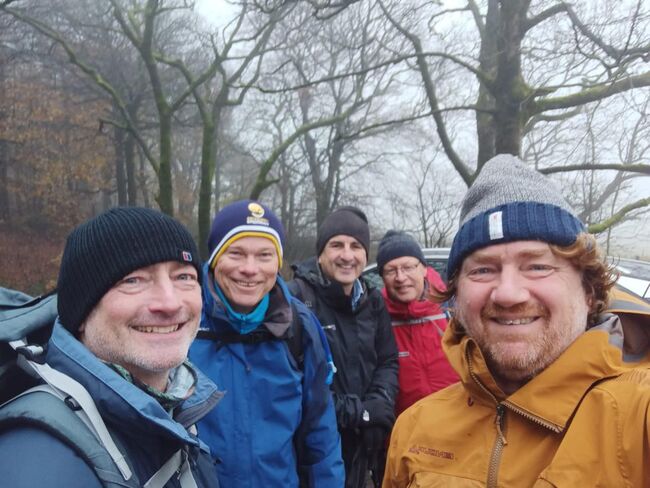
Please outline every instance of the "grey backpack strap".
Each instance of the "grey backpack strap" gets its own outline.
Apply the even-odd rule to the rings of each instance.
[[[193,476],[191,470],[187,454],[184,449],[178,449],[168,460],[143,486],[143,488],[162,488],[173,475],[177,474],[181,488],[198,488]]]
[[[40,385],[19,395],[2,405],[0,409],[0,429],[11,429],[23,425],[36,427],[52,435],[64,443],[77,453],[93,470],[104,487],[119,488],[129,487],[133,488],[140,486],[136,479],[124,480],[122,475],[118,470],[113,460],[95,436],[86,426],[79,416],[71,409],[49,385]]]
[[[47,364],[41,364],[27,359],[25,354],[19,354],[19,360],[22,366],[30,368],[50,386],[59,395],[61,399],[66,400],[70,397],[77,403],[80,408],[74,411],[88,427],[107,451],[125,480],[129,480],[133,476],[126,460],[117,447],[103,421],[92,398],[88,392],[82,385],[72,378],[52,368]],[[35,346],[27,346],[25,340],[16,340],[9,343],[15,350],[22,348],[29,350]],[[35,351],[35,355],[39,355],[40,351]]]

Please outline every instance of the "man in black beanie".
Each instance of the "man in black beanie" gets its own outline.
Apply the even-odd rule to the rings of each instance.
[[[390,319],[378,290],[369,289],[359,278],[367,262],[370,236],[366,215],[356,207],[346,206],[333,211],[318,228],[316,247],[318,255],[294,267],[294,279],[290,284],[291,291],[310,307],[320,321],[328,339],[337,371],[332,384],[338,427],[341,434],[342,452],[346,470],[346,488],[364,488],[370,471],[375,485],[379,486],[383,472],[385,442],[395,420],[394,407],[397,390],[397,350],[391,328]]]
[[[98,468],[95,462],[98,454],[64,442],[60,423],[51,421],[53,414],[39,405],[38,399],[26,404],[31,417],[42,418],[47,428],[22,422],[8,425],[4,420],[0,443],[0,467],[4,485],[21,488],[36,486],[93,488],[101,486],[218,487],[216,473],[208,448],[197,439],[193,425],[213,408],[222,395],[211,382],[187,361],[188,348],[196,334],[201,314],[200,260],[193,238],[187,229],[172,218],[154,210],[132,207],[111,209],[80,225],[68,236],[58,278],[58,316],[43,357],[34,368],[64,401],[59,403],[77,412],[84,423],[74,428],[83,430],[88,422],[94,426],[86,435],[97,436],[118,467],[122,479],[116,480],[112,471]]]

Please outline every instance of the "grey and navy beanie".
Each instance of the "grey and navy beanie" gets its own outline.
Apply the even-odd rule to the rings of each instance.
[[[181,224],[172,218],[158,211],[136,207],[121,207],[111,209],[82,224],[73,230],[67,239],[61,262],[57,285],[58,295],[58,312],[61,323],[75,335],[80,326],[105,293],[120,280],[136,269],[167,261],[178,261],[194,266],[200,278],[200,259],[196,245],[189,231]]]
[[[240,200],[225,206],[214,218],[208,240],[208,247],[211,254],[208,260],[210,268],[213,270],[219,258],[233,242],[244,237],[263,237],[272,241],[276,249],[280,268],[282,267],[284,231],[281,221],[266,205],[250,200]]]
[[[333,237],[339,235],[346,235],[355,238],[364,248],[368,257],[370,242],[370,232],[367,218],[364,212],[358,208],[353,206],[344,206],[335,210],[327,216],[318,229],[316,245],[317,255],[320,256],[328,241]]]
[[[554,183],[542,174],[528,167],[516,157],[508,154],[500,154],[488,161],[468,191],[462,203],[459,228],[452,245],[448,262],[447,277],[452,277],[458,270],[464,258],[478,249],[501,243],[524,240],[536,240],[562,246],[571,245],[585,228]]]
[[[377,265],[380,276],[383,275],[383,268],[389,262],[394,259],[406,256],[414,257],[419,260],[422,264],[426,266],[426,261],[420,245],[409,235],[401,231],[388,230],[379,243],[377,257]]]

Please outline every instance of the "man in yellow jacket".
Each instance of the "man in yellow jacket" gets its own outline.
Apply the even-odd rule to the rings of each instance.
[[[463,201],[459,230],[452,245],[448,267],[449,287],[436,298],[450,300],[454,316],[443,338],[443,348],[462,381],[425,398],[406,410],[399,418],[392,433],[383,488],[410,487],[633,487],[650,486],[650,371],[648,365],[649,334],[635,334],[634,341],[627,337],[617,316],[604,313],[615,277],[602,259],[597,245],[552,182],[511,155],[500,155],[488,161]]]

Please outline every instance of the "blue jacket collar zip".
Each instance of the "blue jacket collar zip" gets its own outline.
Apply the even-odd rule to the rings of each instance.
[[[236,312],[232,307],[217,282],[213,279],[213,285],[214,289],[225,309],[229,324],[234,330],[240,334],[246,334],[254,330],[261,325],[263,321],[269,306],[269,295],[266,294],[252,312],[247,314]]]
[[[142,435],[148,437],[152,436],[152,427],[156,429],[158,435],[174,438],[192,445],[206,446],[188,433],[186,429],[195,422],[208,410],[214,407],[224,394],[218,391],[216,385],[198,370],[194,369],[196,379],[193,392],[186,400],[182,400],[174,412],[175,418],[173,420],[157,399],[125,379],[113,369],[99,359],[61,325],[57,319],[47,349],[47,362],[56,369],[72,377],[88,390],[103,417],[117,424],[127,425],[126,429],[133,432],[142,431]],[[188,382],[186,374],[182,373],[178,378],[178,388],[183,389],[179,384]],[[193,368],[188,361],[185,366]],[[176,394],[181,390],[174,387]]]

